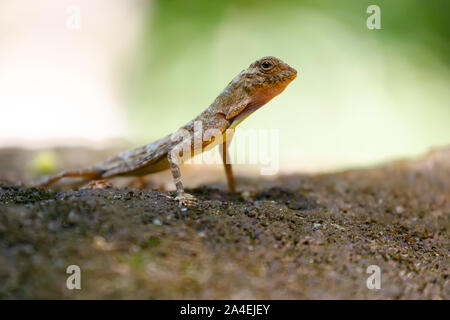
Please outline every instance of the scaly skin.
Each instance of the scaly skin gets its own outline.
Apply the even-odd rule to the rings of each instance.
[[[231,165],[225,161],[227,157],[227,147],[231,141],[232,135],[236,126],[252,113],[282,92],[297,75],[297,71],[277,58],[273,57],[265,57],[256,61],[236,76],[205,111],[172,134],[145,146],[122,153],[105,161],[95,164],[90,168],[72,171],[65,171],[46,181],[42,186],[47,187],[65,177],[80,177],[92,180],[121,176],[140,176],[165,170],[170,168],[177,190],[177,199],[182,206],[192,201],[193,197],[185,193],[181,180],[181,173],[178,165],[189,158],[210,148],[220,143],[229,189],[234,193],[234,180]],[[216,139],[205,141],[202,134],[208,130],[214,130],[223,136]],[[194,123],[200,122],[203,128],[202,132],[195,130]],[[174,139],[174,135],[184,133],[182,141]],[[196,141],[202,141],[199,145]]]

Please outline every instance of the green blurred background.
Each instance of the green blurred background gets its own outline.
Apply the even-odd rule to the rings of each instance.
[[[129,82],[130,110],[136,135],[143,142],[157,138],[183,124],[203,110],[235,75],[256,59],[266,55],[277,56],[299,70],[299,76],[286,91],[240,125],[245,128],[274,128],[280,130],[281,163],[290,168],[298,167],[308,170],[337,169],[357,165],[366,165],[394,158],[421,154],[431,147],[450,143],[449,44],[449,1],[398,0],[394,1],[311,1],[165,0],[156,2],[148,10],[144,37]],[[381,30],[370,30],[366,27],[367,7],[376,3],[381,9]]]
[[[61,137],[68,126],[83,128],[86,137],[100,137],[102,126],[111,126],[106,137],[114,134],[139,144],[147,143],[169,133],[190,120],[205,109],[235,75],[255,60],[266,55],[277,56],[299,70],[299,76],[283,93],[243,122],[239,128],[264,128],[280,130],[280,162],[282,170],[321,171],[376,164],[393,159],[423,154],[432,147],[450,144],[450,51],[449,20],[450,4],[448,0],[345,1],[327,0],[309,1],[225,0],[95,1],[48,1],[54,6],[45,10],[40,3],[39,19],[25,32],[41,32],[45,36],[33,48],[48,46],[45,52],[50,67],[38,73],[31,86],[41,83],[51,97],[59,90],[53,84],[67,83],[59,78],[47,85],[41,76],[55,66],[61,70],[71,65],[79,67],[64,71],[70,80],[77,71],[82,79],[69,87],[88,83],[86,91],[75,91],[54,102],[56,110],[31,116],[52,119],[47,125],[38,126],[34,120],[29,136],[35,136],[47,127],[50,136]],[[21,28],[37,14],[21,15],[33,5],[15,7],[16,1],[6,0],[13,7],[1,12],[4,26],[0,46],[8,36],[12,47],[17,36],[6,22],[19,23]],[[64,30],[65,5],[80,5],[82,14],[82,28],[75,32]],[[369,30],[366,25],[368,6],[374,4],[381,8],[381,30]],[[113,52],[121,44],[127,57],[112,67],[104,63],[109,55],[101,56],[99,52]],[[94,79],[100,72],[95,68],[103,68],[114,83],[104,90],[105,79],[99,77],[100,89],[85,81]],[[63,47],[55,47],[64,40],[69,41],[70,57],[62,60]],[[85,92],[103,92],[107,92],[104,99],[92,100]],[[89,57],[81,45],[88,41],[93,49]],[[36,98],[30,97],[31,105],[25,105],[26,110],[36,110]],[[61,34],[61,41],[47,36],[56,30]],[[70,108],[74,109],[75,116],[65,116]],[[24,72],[24,79],[30,79],[28,66]],[[19,92],[25,91],[22,82],[18,82]],[[11,76],[5,77],[4,83],[11,84]],[[80,107],[86,108],[87,115],[81,114]],[[34,35],[23,40],[30,44]],[[110,105],[117,106],[113,111],[107,111]],[[123,130],[118,128],[121,122],[126,123]],[[98,109],[100,117],[91,113]],[[99,110],[100,101],[106,108]],[[24,63],[17,59],[19,68]],[[45,100],[40,106],[50,105]],[[133,25],[134,31],[126,32]],[[30,129],[28,124],[22,131]],[[86,100],[72,100],[81,97]],[[50,59],[51,54],[59,55]]]

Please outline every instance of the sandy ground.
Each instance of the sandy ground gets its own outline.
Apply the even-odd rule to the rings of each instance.
[[[196,299],[450,299],[450,289],[448,273],[449,261],[450,191],[450,148],[432,151],[423,158],[396,162],[373,168],[353,170],[333,174],[281,176],[270,180],[258,178],[238,178],[240,193],[228,193],[222,183],[209,184],[188,190],[200,200],[196,206],[183,211],[168,197],[172,192],[124,187],[101,189],[80,189],[46,190],[29,187],[18,182],[31,178],[25,169],[33,153],[19,150],[0,150],[0,241],[0,298],[54,298],[75,299],[79,298]],[[375,264],[381,269],[381,290],[371,290],[366,287],[367,267]],[[69,290],[66,286],[68,265],[78,265],[81,269],[81,290]],[[86,161],[102,159],[106,152],[57,150],[69,164],[73,154],[85,154]]]

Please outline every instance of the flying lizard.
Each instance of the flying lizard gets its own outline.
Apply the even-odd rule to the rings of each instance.
[[[46,180],[41,186],[47,187],[66,177],[78,177],[90,180],[96,180],[122,176],[141,176],[170,169],[173,177],[177,192],[176,199],[182,207],[190,202],[195,201],[194,197],[184,192],[179,165],[191,157],[211,148],[219,144],[228,184],[230,191],[234,193],[235,187],[231,164],[227,160],[227,148],[231,141],[236,126],[251,114],[283,91],[291,81],[297,77],[297,71],[279,59],[270,56],[259,59],[238,74],[216,98],[210,106],[193,120],[189,122],[173,133],[145,146],[121,153],[109,159],[95,164],[89,168],[62,172],[57,175]],[[204,139],[204,133],[209,130],[213,132],[208,139]],[[198,122],[202,124],[202,131],[196,130]]]

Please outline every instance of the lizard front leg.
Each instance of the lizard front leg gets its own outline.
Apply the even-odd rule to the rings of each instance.
[[[223,140],[221,145],[220,146],[220,151],[221,153],[228,184],[229,190],[233,193],[235,192],[235,188],[234,177],[228,153],[228,147],[230,144],[234,134],[234,129],[228,129],[224,135],[223,136]]]
[[[180,207],[196,202],[195,197],[189,194],[185,193],[181,179],[181,174],[179,166],[179,156],[183,149],[176,147],[169,152],[168,151],[167,157],[170,167],[173,179],[176,187],[177,193],[175,200],[179,202]]]

